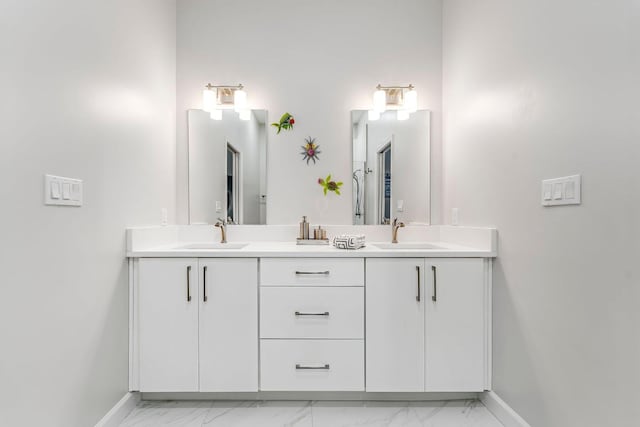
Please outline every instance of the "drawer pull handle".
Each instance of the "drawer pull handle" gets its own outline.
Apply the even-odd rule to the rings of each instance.
[[[331,314],[327,311],[323,312],[301,312],[297,311],[293,314],[295,314],[295,316],[328,316]]]
[[[436,302],[437,300],[437,271],[436,266],[431,266],[433,277],[433,290],[432,301]]]
[[[296,370],[327,370],[331,369],[329,364],[319,365],[313,366],[315,365],[306,365],[296,364],[295,367]]]
[[[192,266],[187,266],[187,271],[186,269],[187,277],[187,302],[191,302],[190,285],[191,267]]]
[[[203,302],[207,302],[208,301],[207,290],[207,277],[206,279],[207,273],[207,266],[204,266],[203,269]]]
[[[330,273],[330,271],[319,271],[315,272],[301,271],[295,271],[295,274],[298,275],[329,275]]]
[[[420,267],[418,266],[416,266],[417,278],[417,288],[416,301],[419,302],[421,301],[421,274]]]

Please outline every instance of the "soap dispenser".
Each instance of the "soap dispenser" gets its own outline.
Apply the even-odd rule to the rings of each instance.
[[[308,217],[304,216],[302,218],[302,222],[300,222],[300,226],[299,239],[305,240],[309,239],[309,223],[307,222],[307,218]]]

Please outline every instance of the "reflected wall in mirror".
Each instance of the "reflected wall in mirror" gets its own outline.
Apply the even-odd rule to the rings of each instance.
[[[352,174],[353,181],[353,224],[362,225],[388,224],[396,217],[408,224],[428,224],[430,211],[430,111],[420,110],[411,114],[408,120],[398,120],[396,111],[391,110],[382,113],[378,120],[369,120],[367,110],[355,110],[351,112],[352,132],[353,164]]]
[[[232,224],[266,224],[266,200],[267,112],[263,110],[252,110],[250,120],[240,120],[237,113],[232,110],[223,110],[222,120],[212,120],[209,113],[201,110],[188,110],[189,185],[189,215],[191,224],[213,224],[220,218],[226,219]]]

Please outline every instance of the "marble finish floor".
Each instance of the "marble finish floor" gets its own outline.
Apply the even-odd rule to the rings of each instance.
[[[119,426],[123,427],[156,427],[160,426],[187,427],[365,427],[502,427],[501,423],[477,400],[454,401],[400,402],[367,401],[363,402],[343,401],[142,401]]]

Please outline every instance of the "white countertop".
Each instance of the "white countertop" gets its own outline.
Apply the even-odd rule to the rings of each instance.
[[[365,247],[357,250],[338,249],[331,245],[324,246],[306,245],[298,245],[294,242],[276,242],[261,241],[257,242],[245,242],[246,246],[239,249],[185,249],[184,246],[188,246],[191,242],[182,242],[126,252],[129,258],[176,257],[202,258],[211,257],[223,257],[238,258],[249,257],[253,258],[286,257],[347,257],[351,258],[400,257],[417,257],[421,258],[432,257],[494,257],[498,254],[493,250],[481,249],[454,244],[447,242],[424,242],[438,247],[433,249],[382,249],[377,247],[375,243],[389,243],[387,242],[368,242]],[[192,244],[203,244],[201,240]],[[234,244],[242,242],[231,242]]]

